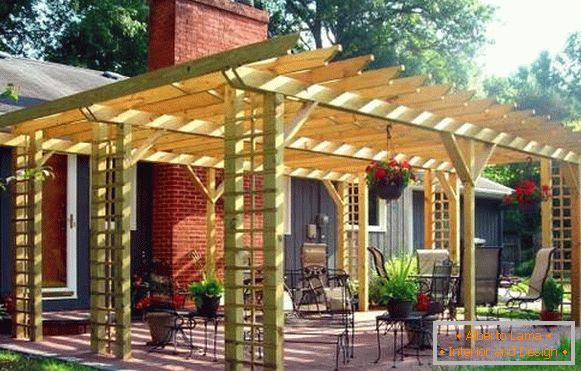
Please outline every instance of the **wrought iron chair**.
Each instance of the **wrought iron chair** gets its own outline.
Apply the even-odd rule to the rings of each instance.
[[[512,292],[509,287],[508,291],[509,299],[506,304],[510,309],[526,310],[527,305],[541,299],[545,282],[549,274],[556,249],[553,246],[548,248],[542,248],[537,252],[533,271],[529,281],[528,290],[526,293],[520,292],[515,296],[513,290]]]
[[[388,276],[385,267],[385,259],[383,253],[377,247],[371,246],[367,248],[372,257],[377,275],[380,277],[388,279]]]

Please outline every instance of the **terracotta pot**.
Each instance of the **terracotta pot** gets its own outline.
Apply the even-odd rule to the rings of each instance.
[[[543,321],[560,321],[562,318],[561,313],[556,311],[550,311],[543,310],[540,314],[540,319]]]
[[[151,341],[149,344],[152,345],[158,344],[165,340],[172,324],[173,317],[170,313],[164,312],[150,312],[145,315],[145,319],[150,329]]]
[[[411,313],[413,306],[413,302],[409,300],[401,300],[391,299],[387,304],[387,310],[390,316],[396,318],[405,318]]]

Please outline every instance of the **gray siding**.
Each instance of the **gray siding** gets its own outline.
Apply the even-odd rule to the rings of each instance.
[[[329,220],[326,243],[328,244],[328,267],[335,267],[336,235],[336,210],[333,202],[323,185],[319,181],[296,178],[291,178],[291,235],[285,235],[285,268],[287,270],[300,268],[300,249],[302,245],[307,239],[307,225],[315,223],[315,216],[322,213],[329,216]]]
[[[502,246],[502,217],[501,200],[481,197],[476,197],[475,218],[476,222],[475,229],[475,236],[486,240],[486,246]],[[424,247],[424,230],[423,226],[424,220],[424,210],[423,191],[413,191],[413,236],[414,234],[413,243],[414,249],[420,249]],[[461,215],[463,215],[462,208]],[[461,231],[463,226],[461,224]]]
[[[400,199],[388,202],[386,205],[386,228],[385,232],[369,232],[369,245],[379,248],[384,254],[386,258],[406,252],[410,252],[410,243],[408,233],[405,231],[410,228],[409,224],[411,221],[406,218],[406,208],[411,201],[411,193],[407,190]]]

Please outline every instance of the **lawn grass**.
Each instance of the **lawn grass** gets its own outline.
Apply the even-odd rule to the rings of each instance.
[[[44,357],[36,357],[28,356],[24,354],[15,352],[0,350],[0,370],[13,371],[93,371],[97,369],[91,367],[83,366],[79,364],[71,362],[67,362]]]

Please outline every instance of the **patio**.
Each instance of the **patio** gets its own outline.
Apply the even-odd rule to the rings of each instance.
[[[318,367],[332,363],[325,348],[283,343],[283,233],[283,175],[321,179],[338,209],[336,265],[358,280],[359,310],[368,311],[368,281],[369,277],[366,167],[370,161],[405,160],[425,174],[426,206],[426,249],[435,248],[436,222],[433,193],[444,193],[450,208],[448,246],[453,262],[460,262],[460,239],[466,246],[462,260],[465,319],[475,320],[475,263],[474,232],[475,182],[486,164],[515,162],[528,155],[542,162],[542,183],[551,179],[551,162],[558,165],[559,180],[564,180],[569,193],[569,231],[558,241],[570,248],[570,257],[560,269],[572,275],[572,319],[581,322],[580,197],[581,172],[578,135],[531,112],[515,111],[513,106],[497,104],[493,99],[472,100],[473,92],[453,91],[451,86],[425,85],[427,76],[398,77],[401,66],[361,72],[373,57],[365,56],[330,63],[341,48],[337,46],[295,54],[287,53],[296,45],[297,35],[290,35],[167,68],[2,116],[0,127],[10,127],[10,133],[0,133],[1,143],[15,146],[17,169],[41,166],[45,158],[56,152],[91,155],[91,308],[92,336],[64,338],[55,337],[39,343],[23,343],[27,347],[81,354],[110,352],[132,364],[171,368],[186,361],[146,354],[142,344],[146,329],[130,322],[130,169],[138,161],[164,162],[208,169],[208,182],[193,181],[207,199],[207,270],[215,269],[216,244],[215,203],[223,194],[225,214],[224,235],[225,327],[219,348],[227,369],[241,369],[245,365],[243,329],[250,327],[263,328],[264,359],[250,365],[269,369]],[[15,220],[16,308],[16,336],[36,341],[42,340],[41,250],[41,193],[33,180],[17,181],[13,206],[19,211]],[[358,313],[355,359],[348,367],[370,369],[374,354],[373,313]],[[552,205],[543,206],[543,244],[552,245]],[[248,306],[243,300],[245,288],[264,295],[264,304]],[[224,185],[217,186],[215,169],[224,169]],[[386,128],[388,139],[393,134],[397,152],[386,146]],[[460,207],[464,209],[464,233],[460,233]],[[257,271],[264,272],[264,283],[255,281]],[[249,285],[243,285],[244,272],[253,277]],[[246,321],[242,314],[248,307],[253,314]],[[460,203],[460,182],[464,186],[462,207]],[[264,318],[260,323],[255,320],[258,311]],[[201,361],[200,367],[214,366]]]

